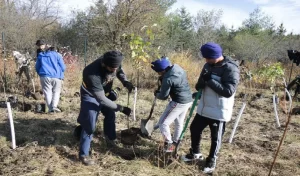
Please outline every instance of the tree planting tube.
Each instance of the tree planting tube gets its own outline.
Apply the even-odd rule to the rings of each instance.
[[[135,87],[134,94],[134,98],[133,111],[133,120],[136,121],[136,108],[137,94],[137,87]]]
[[[288,113],[289,112],[290,113],[291,112],[292,104],[292,99],[290,94],[288,90],[285,88],[285,92],[286,92],[288,96],[290,101],[288,102],[290,102],[289,107]]]
[[[277,111],[276,102],[276,96],[274,93],[273,98],[273,103],[275,115],[275,119],[278,129],[280,126],[280,124]]]
[[[242,106],[236,119],[233,130],[232,131],[231,135],[229,139],[229,143],[232,143],[233,138],[237,127],[240,120],[242,114],[246,106],[246,102],[245,101],[242,105]]]
[[[10,102],[7,102],[8,117],[9,119],[11,131],[12,143],[12,149],[16,149],[16,146],[15,133],[13,119],[12,114]]]

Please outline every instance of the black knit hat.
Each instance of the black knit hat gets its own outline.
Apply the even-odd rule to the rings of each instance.
[[[46,44],[44,40],[37,40],[36,43],[37,46],[45,45]]]
[[[103,63],[107,66],[113,68],[117,68],[121,65],[122,61],[124,58],[122,53],[118,51],[110,51],[106,52],[103,56]]]

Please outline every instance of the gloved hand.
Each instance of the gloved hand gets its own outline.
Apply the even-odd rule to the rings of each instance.
[[[155,90],[154,93],[155,98],[159,92],[160,94],[160,90]]]
[[[192,95],[192,98],[195,99],[198,92],[194,92]],[[199,98],[200,100],[200,97]]]
[[[119,95],[119,91],[122,90],[118,87],[117,87],[113,90],[112,90],[108,93],[107,93],[106,97],[112,101],[116,101]]]
[[[202,76],[202,79],[207,82],[208,81],[211,79],[212,79],[211,76],[211,72],[206,70]]]
[[[134,87],[132,83],[128,81],[126,81],[125,80],[124,85],[128,90],[130,94],[131,93]]]
[[[122,107],[121,110],[122,113],[128,116],[130,115],[132,110],[131,109],[131,108],[126,107]]]

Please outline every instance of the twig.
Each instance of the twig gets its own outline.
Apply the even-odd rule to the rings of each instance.
[[[271,173],[277,158],[279,151],[285,137],[288,127],[288,125],[289,125],[292,114],[292,111],[289,112],[288,120],[286,124],[286,126],[283,134],[279,144],[276,151],[275,156],[270,169],[269,172],[268,176],[271,176]]]

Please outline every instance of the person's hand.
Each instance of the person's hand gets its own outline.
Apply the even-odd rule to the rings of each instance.
[[[160,90],[155,90],[154,93],[155,98],[159,92],[160,94]]]
[[[194,92],[192,95],[192,98],[195,99],[198,92]]]
[[[211,78],[212,80],[211,76],[211,72],[206,70],[202,76],[202,79],[206,82],[210,80]]]
[[[119,94],[120,88],[118,87],[116,88],[115,89],[110,91],[107,96],[107,98],[111,100],[112,101],[116,101],[119,96]]]
[[[131,93],[134,87],[132,83],[128,81],[125,81],[124,86],[128,89],[129,93]]]
[[[126,107],[122,107],[122,108],[121,112],[127,116],[129,116],[130,115],[132,110],[131,109],[131,108]]]
[[[194,92],[192,95],[192,98],[195,99],[197,95],[198,92]],[[201,95],[199,98],[200,100]]]

